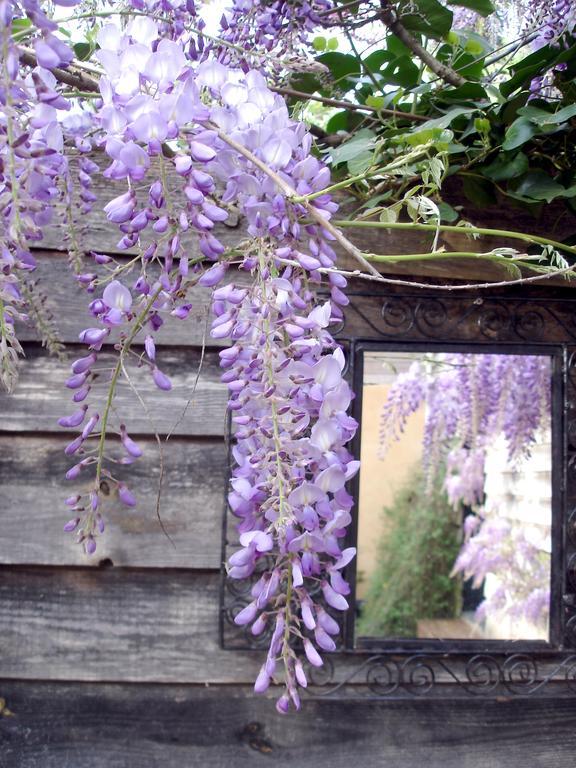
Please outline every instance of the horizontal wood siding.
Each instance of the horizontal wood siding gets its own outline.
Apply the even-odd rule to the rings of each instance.
[[[198,348],[160,349],[157,354],[157,364],[172,380],[172,390],[168,392],[160,391],[154,383],[148,367],[126,366],[131,381],[146,406],[146,411],[128,383],[122,376],[117,386],[112,424],[117,429],[121,420],[127,424],[131,434],[166,434],[220,437],[224,436],[227,395],[226,387],[219,382],[218,352],[207,350],[203,358]],[[44,350],[34,345],[26,347],[26,360],[22,365],[18,386],[13,394],[0,393],[0,429],[5,432],[65,432],[56,422],[60,416],[69,414],[78,408],[72,401],[73,391],[67,389],[64,383],[70,374],[69,365],[72,360],[86,354],[86,348],[78,346],[68,350],[66,362],[47,356]],[[116,364],[117,356],[110,352],[103,352],[98,359],[98,368],[101,372],[92,389],[90,401],[100,406],[105,401],[110,370]],[[195,387],[196,378],[201,364],[200,375]],[[77,431],[70,431],[71,438]]]
[[[88,559],[75,541],[74,535],[62,532],[63,525],[73,515],[63,502],[67,496],[88,488],[92,475],[68,483],[62,478],[72,462],[63,452],[68,439],[63,435],[0,435],[0,564],[19,564],[96,567],[106,558],[115,566],[133,566],[153,568],[219,568],[227,453],[223,440],[174,437],[163,445],[163,472],[160,511],[161,525],[156,513],[160,478],[159,450],[155,440],[149,437],[138,440],[145,454],[130,467],[117,467],[116,475],[127,482],[137,495],[137,506],[129,509],[118,503],[116,493],[105,498],[103,512],[106,522],[106,532],[99,538],[97,556]]]
[[[218,645],[219,573],[191,571],[158,572],[153,570],[126,571],[115,568],[87,569],[0,569],[0,616],[11,618],[3,627],[0,639],[0,678],[131,681],[136,682],[251,683],[262,662],[259,654],[222,651]]]
[[[14,715],[0,719],[0,768],[236,768],[266,766],[282,768],[420,768],[573,768],[576,749],[576,733],[573,726],[574,705],[569,701],[457,702],[376,704],[335,701],[305,701],[301,714],[279,718],[269,697],[256,697],[245,687],[67,684],[1,682],[0,691]]]

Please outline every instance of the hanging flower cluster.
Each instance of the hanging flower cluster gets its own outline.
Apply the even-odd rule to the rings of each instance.
[[[70,103],[59,94],[50,67],[66,67],[73,57],[70,49],[55,33],[57,25],[49,19],[37,0],[21,3],[1,0],[0,5],[0,214],[0,223],[3,233],[0,256],[0,384],[11,392],[17,379],[17,357],[22,351],[14,332],[14,321],[27,319],[24,310],[28,308],[45,344],[53,351],[60,349],[42,299],[37,303],[28,283],[28,275],[36,265],[29,247],[42,238],[42,230],[51,220],[55,203],[61,199],[59,180],[66,177],[68,166],[63,152],[64,140],[59,114],[70,109]],[[39,66],[24,72],[20,65],[21,48],[14,41],[15,22],[28,18],[35,30],[33,45]],[[60,4],[75,5],[74,0]]]
[[[488,453],[497,440],[504,440],[511,466],[518,465],[528,456],[536,438],[550,429],[551,385],[550,359],[544,356],[525,356],[452,353],[431,355],[426,361],[413,362],[407,372],[400,374],[392,386],[381,413],[380,434],[381,451],[385,451],[402,432],[410,415],[425,406],[423,453],[426,469],[430,476],[445,470],[444,487],[449,501],[455,508],[466,507],[474,511],[465,519],[465,539],[454,569],[480,586],[488,573],[497,573],[501,583],[499,589],[480,605],[479,618],[493,611],[505,609],[516,617],[523,615],[532,619],[538,608],[540,621],[546,614],[548,577],[545,572],[549,564],[541,549],[528,539],[522,531],[500,515],[500,509],[485,503],[486,463]]]
[[[229,561],[230,578],[247,578],[258,564],[262,576],[254,588],[254,601],[235,618],[238,623],[250,623],[255,634],[271,627],[272,639],[267,659],[255,687],[262,692],[281,670],[287,688],[278,701],[279,712],[299,704],[298,688],[308,682],[296,649],[301,646],[310,664],[322,665],[320,652],[334,650],[339,627],[329,611],[346,610],[349,587],[341,573],[355,552],[341,547],[353,502],[344,485],[359,468],[345,446],[355,433],[357,423],[346,413],[353,395],[343,378],[344,358],[329,331],[330,324],[341,319],[346,280],[334,270],[333,235],[323,227],[338,208],[324,190],[330,183],[330,172],[311,154],[312,142],[303,125],[292,121],[282,98],[269,90],[260,71],[236,69],[212,58],[198,61],[176,36],[164,37],[162,24],[139,15],[122,27],[106,23],[98,34],[98,59],[104,71],[92,120],[93,140],[110,160],[102,175],[120,189],[103,210],[120,231],[118,248],[138,255],[123,263],[105,254],[91,253],[92,266],[75,277],[88,294],[93,323],[79,334],[87,353],[73,362],[66,386],[72,391],[73,410],[59,419],[60,426],[76,432],[64,451],[76,461],[67,474],[69,481],[92,473],[85,493],[72,495],[65,501],[73,515],[65,526],[91,556],[104,529],[101,483],[114,487],[120,503],[133,507],[137,497],[116,475],[114,466],[133,463],[143,452],[129,435],[129,424],[115,423],[114,395],[131,362],[130,351],[140,333],[145,336],[143,353],[135,356],[136,365],[147,367],[156,387],[167,392],[172,384],[156,358],[156,335],[167,313],[184,321],[190,313],[189,288],[197,284],[213,289],[213,337],[233,341],[221,356],[235,430],[235,459],[230,504],[238,518],[241,548]],[[216,223],[226,220],[231,209],[245,217],[250,240],[228,251],[213,231]],[[224,281],[231,258],[253,277],[252,286],[240,288]],[[95,169],[87,158],[80,159],[82,205],[92,205],[91,180]],[[199,254],[192,260],[183,245],[183,233],[195,234]],[[95,378],[109,384],[103,400],[93,394]],[[315,294],[327,271],[326,298],[318,305]],[[110,363],[110,342],[114,341],[116,354]],[[112,433],[120,438],[109,446]]]
[[[261,0],[232,0],[232,5],[224,14],[221,21],[222,37],[225,41],[250,51],[255,45],[260,49],[269,53],[273,51],[279,55],[292,54],[307,40],[310,32],[322,24],[324,15],[334,7],[332,0],[274,0],[268,3]],[[228,48],[228,55],[232,55]]]

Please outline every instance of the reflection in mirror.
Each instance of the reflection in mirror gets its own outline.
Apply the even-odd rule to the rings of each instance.
[[[551,524],[551,358],[544,356],[376,351],[364,353],[361,428],[361,465],[358,530],[357,637],[471,639],[549,639]]]

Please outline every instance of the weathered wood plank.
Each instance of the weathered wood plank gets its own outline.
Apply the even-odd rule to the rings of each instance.
[[[130,467],[119,466],[114,472],[118,479],[125,480],[138,496],[136,508],[125,508],[114,495],[104,502],[102,510],[107,529],[99,539],[95,557],[87,557],[73,535],[62,532],[63,524],[73,515],[62,502],[67,495],[89,488],[93,473],[72,483],[63,479],[71,460],[63,454],[66,437],[7,436],[0,433],[0,563],[67,566],[88,565],[96,566],[106,558],[117,566],[138,566],[150,568],[220,568],[222,514],[226,477],[226,448],[223,441],[172,438],[164,447],[164,468],[160,512],[163,525],[173,544],[166,537],[157,518],[156,507],[160,469],[158,447],[154,440],[138,440],[145,454]]]
[[[112,425],[117,428],[121,420],[125,422],[131,432],[141,434],[168,434],[174,427],[174,435],[190,435],[223,436],[225,427],[226,387],[219,383],[218,353],[210,350],[205,354],[197,387],[193,389],[200,361],[200,350],[181,349],[162,352],[158,355],[158,365],[172,379],[173,389],[168,392],[161,391],[155,385],[147,367],[139,368],[133,365],[128,369],[131,380],[143,399],[152,418],[152,423],[127,382],[122,378],[117,388]],[[72,412],[76,407],[71,401],[72,392],[63,385],[69,375],[69,362],[62,362],[50,357],[36,346],[26,349],[26,359],[22,364],[20,380],[15,392],[9,396],[0,392],[0,431],[20,432],[25,431],[63,431],[57,424],[58,417]],[[110,353],[103,353],[99,358],[98,368],[103,372],[96,382],[90,395],[91,402],[101,408],[106,399],[107,373],[115,363],[116,357]],[[67,351],[69,361],[84,354],[86,348],[78,346]]]
[[[240,653],[221,650],[218,644],[219,590],[220,574],[213,572],[173,571],[161,572],[157,570],[127,571],[113,568],[91,569],[16,569],[4,567],[0,576],[0,615],[10,618],[3,623],[0,639],[0,678],[102,680],[150,682],[224,683],[228,682],[251,683],[262,662],[262,654]]]
[[[37,267],[33,276],[39,280],[39,288],[47,297],[49,307],[53,315],[60,339],[64,342],[77,343],[79,334],[84,328],[94,326],[94,319],[88,311],[88,305],[94,296],[86,293],[76,282],[68,267],[68,259],[63,253],[55,251],[49,252],[36,252]],[[164,324],[155,335],[157,346],[201,346],[205,344],[213,346],[223,346],[229,342],[211,339],[210,334],[211,315],[210,310],[210,289],[196,286],[189,291],[189,301],[193,304],[193,308],[186,321],[178,320],[168,314],[163,315]],[[18,338],[22,341],[38,341],[38,334],[31,325],[18,324]],[[245,272],[231,270],[226,278],[238,284],[245,283],[250,279]],[[122,282],[131,287],[137,276],[135,272],[123,275]],[[144,336],[150,331],[146,329],[137,335],[136,342],[143,343]],[[86,265],[87,271],[98,272],[92,262]],[[117,339],[118,333],[114,331],[108,339],[112,342]],[[154,278],[157,271],[151,267],[149,274]]]
[[[0,719],[0,768],[197,768],[225,768],[266,765],[306,768],[350,768],[351,764],[371,768],[414,768],[424,764],[430,768],[573,768],[576,736],[573,726],[573,705],[570,701],[462,702],[362,704],[339,701],[305,701],[302,712],[284,719],[277,715],[270,699],[253,695],[248,688],[222,687],[31,683],[2,681],[0,692],[15,715]]]
[[[465,218],[478,225],[499,228],[505,231],[510,229],[552,236],[561,240],[576,232],[576,217],[566,215],[565,207],[544,206],[539,218],[517,209],[497,207],[485,212],[474,209],[468,204],[464,212]],[[92,250],[128,254],[133,251],[120,251],[117,245],[121,235],[117,226],[107,221],[102,209],[107,202],[124,191],[123,183],[111,184],[108,180],[97,174],[94,178],[93,190],[99,199],[91,212],[77,221],[83,231],[77,233],[77,239],[84,251]],[[437,262],[415,261],[382,265],[381,270],[390,274],[434,277],[446,280],[456,279],[497,281],[507,279],[508,275],[503,268],[487,262],[464,259]],[[407,231],[389,231],[378,229],[347,231],[345,235],[360,248],[370,253],[405,255],[430,252],[434,238],[432,234]],[[464,234],[449,233],[439,238],[438,245],[456,251],[486,252],[496,247],[509,246],[521,249],[517,241],[484,237],[474,240]],[[231,216],[228,222],[216,225],[213,232],[227,247],[235,246],[247,236],[244,221]],[[46,229],[40,246],[47,249],[65,250],[66,229],[56,216],[52,226]],[[182,240],[191,257],[198,253],[197,236],[191,232],[184,234]],[[177,202],[182,193],[183,180],[174,173],[168,172],[174,199]],[[456,206],[467,203],[457,182],[451,185],[449,199]],[[356,269],[357,264],[340,249],[340,267]],[[349,202],[343,194],[341,198],[343,204],[342,217],[348,215],[357,205],[357,201]],[[91,158],[104,169],[109,162],[102,152],[95,152]]]

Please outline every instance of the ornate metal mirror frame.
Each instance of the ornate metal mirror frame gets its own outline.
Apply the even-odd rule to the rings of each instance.
[[[345,320],[336,336],[348,354],[349,376],[357,395],[353,410],[358,420],[361,413],[362,364],[365,351],[381,350],[442,352],[448,351],[513,354],[545,354],[552,359],[552,561],[549,641],[447,640],[364,638],[354,641],[355,599],[355,564],[350,565],[346,576],[352,585],[351,608],[344,622],[339,652],[328,657],[323,668],[311,671],[314,685],[308,690],[313,697],[337,695],[348,698],[396,699],[422,697],[576,696],[576,291],[565,288],[523,286],[488,291],[423,289],[350,290]],[[223,569],[220,624],[221,643],[224,648],[263,651],[269,638],[254,636],[233,624],[233,615],[246,604],[251,584],[227,580]],[[234,517],[225,510],[223,534],[223,563],[235,548]],[[357,513],[346,545],[355,545],[357,537]],[[361,436],[360,429],[352,451],[359,457]],[[354,479],[351,491],[358,500],[359,478]]]

